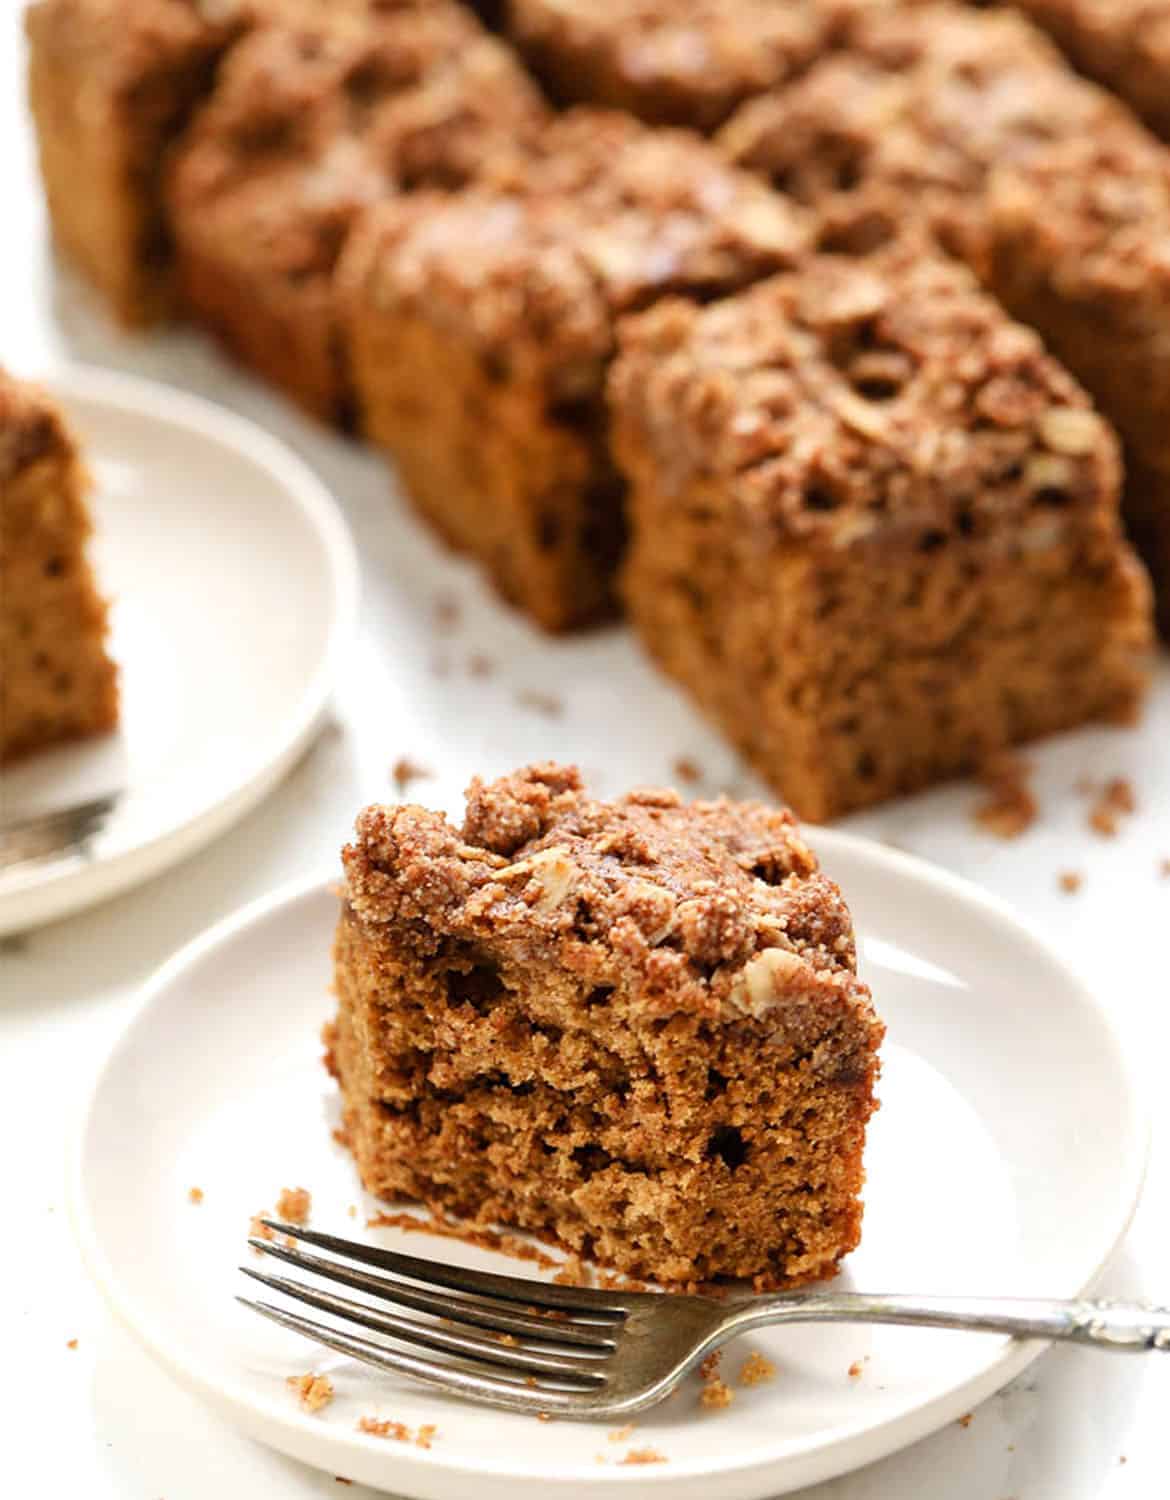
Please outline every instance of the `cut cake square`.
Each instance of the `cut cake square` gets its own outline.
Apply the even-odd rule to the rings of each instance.
[[[368,807],[344,856],[347,883],[334,954],[339,1013],[327,1039],[343,1099],[345,1132],[367,1190],[382,1197],[415,1199],[474,1223],[516,1226],[621,1272],[675,1286],[746,1276],[763,1289],[828,1276],[859,1240],[863,1151],[884,1029],[856,969],[850,916],[836,886],[823,875],[790,814],[753,803],[683,803],[673,791],[642,791],[605,803],[588,798],[576,770],[545,764],[470,789],[462,828],[418,806]]]

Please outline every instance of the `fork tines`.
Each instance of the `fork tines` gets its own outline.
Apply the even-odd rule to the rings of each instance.
[[[358,1360],[482,1402],[528,1410],[579,1412],[592,1395],[603,1399],[609,1367],[624,1321],[639,1293],[614,1295],[450,1266],[300,1228],[274,1219],[261,1221],[280,1235],[329,1252],[329,1259],[278,1241],[253,1237],[252,1248],[306,1273],[364,1294],[383,1306],[342,1296],[323,1288],[244,1266],[240,1270],[265,1287],[379,1338],[322,1323],[273,1304],[238,1298],[243,1304],[283,1326]]]

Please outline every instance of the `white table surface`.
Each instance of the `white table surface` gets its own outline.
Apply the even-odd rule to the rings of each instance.
[[[445,553],[392,496],[378,460],[311,427],[226,365],[198,336],[177,333],[138,341],[119,336],[48,252],[19,76],[18,5],[0,6],[0,361],[24,374],[73,358],[151,376],[213,397],[269,426],[305,455],[340,497],[364,557],[362,636],[327,730],[268,802],[207,851],[140,891],[5,945],[0,953],[0,1132],[3,1185],[0,1244],[0,1493],[16,1498],[68,1495],[97,1500],[249,1500],[260,1493],[293,1499],[338,1494],[334,1481],[240,1438],[174,1386],[111,1320],[81,1269],[67,1220],[62,1175],[80,1098],[134,1003],[137,985],[175,949],[245,901],[297,875],[331,867],[357,807],[393,795],[389,767],[405,754],[435,773],[414,795],[453,807],[468,776],[547,756],[580,760],[599,792],[671,778],[672,761],[686,754],[704,769],[703,791],[756,789],[728,751],[639,657],[621,629],[559,644],[540,639],[488,597],[471,567]],[[1155,1141],[1144,1201],[1102,1290],[1170,1301],[1170,883],[1158,868],[1170,854],[1170,663],[1163,654],[1153,701],[1140,732],[1094,731],[1068,736],[1032,754],[1042,818],[1023,838],[1007,844],[977,832],[969,819],[975,790],[958,785],[850,820],[850,826],[932,858],[1004,895],[1083,969],[1121,1021],[1149,1095]],[[1169,1494],[1170,1361],[1053,1351],[973,1417],[872,1468],[805,1493],[823,1500],[1132,1500]],[[1079,777],[1129,775],[1141,807],[1113,841],[1089,832]],[[462,599],[461,621],[446,632],[435,624],[437,601],[450,594]],[[555,718],[517,700],[528,691],[556,693],[565,707]],[[1065,869],[1085,874],[1080,894],[1061,894],[1056,876]],[[468,660],[480,652],[492,662],[491,676],[473,676]]]

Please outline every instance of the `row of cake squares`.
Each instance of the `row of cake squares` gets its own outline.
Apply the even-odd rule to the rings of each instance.
[[[627,609],[650,648],[805,816],[826,818],[966,768],[997,747],[1095,717],[1130,717],[1140,701],[1149,631],[1148,584],[1120,532],[1118,442],[1078,382],[980,283],[1041,332],[1127,439],[1129,517],[1149,560],[1170,584],[1170,368],[1170,170],[1166,153],[1114,97],[1075,77],[1041,35],[1016,18],[944,5],[800,5],[825,26],[819,59],[787,49],[782,82],[735,109],[712,141],[586,106],[554,119],[515,57],[453,5],[361,6],[307,20],[300,15],[260,25],[226,55],[213,90],[161,172],[164,216],[181,303],[317,415],[348,418],[389,452],[419,509],[481,560],[503,592],[550,629],[576,625],[612,608],[619,560]],[[33,24],[33,96],[52,203],[52,50]]]

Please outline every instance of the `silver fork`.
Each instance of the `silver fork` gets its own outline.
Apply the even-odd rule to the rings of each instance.
[[[248,1241],[255,1250],[390,1305],[380,1308],[250,1267],[240,1267],[251,1279],[302,1303],[407,1348],[332,1327],[266,1302],[236,1299],[259,1314],[356,1360],[416,1380],[444,1392],[505,1409],[597,1421],[634,1414],[665,1398],[703,1357],[742,1333],[781,1323],[816,1322],[882,1323],[1005,1334],[1017,1337],[1077,1342],[1101,1349],[1170,1351],[1170,1309],[1108,1301],[1061,1301],[872,1295],[835,1291],[714,1297],[584,1289],[471,1270],[362,1244],[265,1218],[268,1229],[328,1252],[330,1259],[259,1237]]]
[[[122,793],[114,793],[26,819],[0,825],[0,869],[8,869],[23,863],[59,857],[71,853],[84,854],[88,842],[101,831]]]

